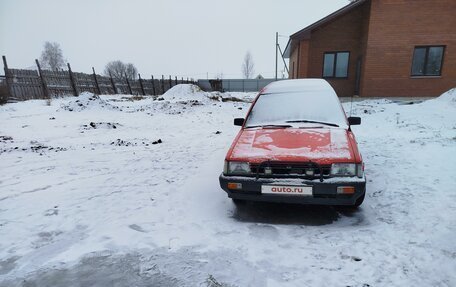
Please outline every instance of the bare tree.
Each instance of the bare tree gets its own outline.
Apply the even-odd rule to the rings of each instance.
[[[137,69],[132,63],[128,63],[127,65],[126,63],[126,74],[128,79],[136,79],[136,77],[138,73]]]
[[[61,49],[59,44],[55,42],[48,42],[48,41],[44,43],[44,48],[41,54],[40,61],[43,68],[53,70],[51,71],[56,71],[63,68],[65,65],[65,61],[63,55],[62,49]]]
[[[247,52],[244,58],[244,61],[242,65],[242,71],[244,78],[249,79],[253,76],[254,72],[254,64],[251,53],[249,52]]]
[[[115,79],[120,80],[124,80],[126,76],[129,80],[133,80],[136,79],[137,73],[137,69],[134,65],[130,63],[126,64],[119,60],[115,60],[117,61],[112,61],[105,65],[104,74],[107,76],[111,76]]]

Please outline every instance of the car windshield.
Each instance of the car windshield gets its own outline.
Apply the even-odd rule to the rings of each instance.
[[[260,95],[253,107],[246,121],[245,127],[288,124],[293,123],[302,126],[323,126],[346,127],[347,125],[344,112],[337,97],[328,97],[310,90],[309,92],[293,92],[265,94]]]

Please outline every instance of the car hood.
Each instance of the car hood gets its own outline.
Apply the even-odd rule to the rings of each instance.
[[[354,140],[353,135],[342,128],[301,128],[267,129],[259,128],[257,129],[247,129],[241,130],[231,149],[231,153],[228,160],[232,160],[247,161],[257,163],[268,160],[275,161],[306,161],[311,160],[321,164],[328,164],[336,162],[356,162],[356,157],[351,147],[350,141]]]

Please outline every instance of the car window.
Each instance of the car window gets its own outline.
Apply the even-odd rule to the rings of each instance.
[[[289,121],[301,120],[316,121],[336,124],[341,127],[346,127],[347,125],[344,112],[337,97],[327,97],[320,95],[314,91],[309,92],[302,92],[282,93],[264,94],[260,95],[253,107],[246,121],[246,127],[251,126],[277,124],[283,124]]]

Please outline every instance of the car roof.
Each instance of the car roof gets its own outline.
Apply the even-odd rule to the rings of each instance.
[[[282,80],[273,82],[266,86],[259,94],[258,99],[263,96],[268,97],[268,95],[274,96],[283,97],[283,101],[287,101],[290,97],[298,95],[299,100],[308,108],[312,108],[313,112],[321,111],[321,114],[326,114],[329,118],[324,121],[335,123],[342,127],[347,127],[346,116],[339,99],[336,93],[330,84],[325,79],[294,79],[292,80]],[[286,103],[282,101],[282,104],[278,103],[274,110],[277,110]]]
[[[262,90],[261,94],[284,93],[303,92],[307,92],[318,93],[319,97],[332,96],[330,97],[337,96],[334,90],[331,86],[326,80],[322,79],[312,79],[308,78],[304,79],[282,80],[273,82],[268,85]]]

